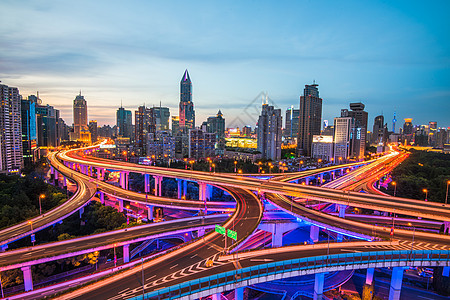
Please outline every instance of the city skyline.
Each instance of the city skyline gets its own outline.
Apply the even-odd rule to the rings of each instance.
[[[72,101],[81,89],[88,102],[89,118],[97,120],[99,125],[115,123],[115,113],[122,99],[124,108],[133,110],[144,103],[148,106],[163,104],[171,109],[174,116],[178,106],[180,73],[187,68],[193,81],[193,99],[196,109],[197,125],[221,109],[224,116],[241,116],[237,125],[228,117],[230,126],[254,125],[257,118],[241,112],[263,91],[267,91],[275,106],[284,110],[292,105],[296,108],[304,85],[316,81],[321,87],[321,95],[324,100],[322,120],[331,120],[339,115],[340,108],[351,102],[364,102],[369,113],[369,129],[373,123],[373,117],[382,113],[391,130],[394,111],[401,125],[403,118],[413,118],[413,124],[426,124],[430,121],[437,121],[439,127],[450,127],[446,113],[450,108],[448,103],[450,70],[449,50],[450,44],[444,37],[449,28],[449,20],[444,16],[450,5],[442,1],[429,6],[421,2],[398,2],[394,4],[348,2],[344,4],[307,2],[279,4],[265,2],[255,5],[232,3],[226,6],[207,2],[190,3],[174,2],[169,4],[136,2],[131,4],[115,3],[106,7],[104,2],[62,2],[30,1],[25,5],[6,0],[0,6],[6,14],[0,18],[1,54],[0,80],[6,85],[18,87],[24,97],[39,91],[44,103],[52,105],[61,110],[61,118],[72,124]],[[255,101],[254,111],[260,111],[262,101]],[[81,15],[83,22],[75,22]],[[22,22],[31,18],[34,22]]]

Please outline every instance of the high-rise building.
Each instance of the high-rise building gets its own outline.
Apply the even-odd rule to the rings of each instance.
[[[192,158],[197,160],[202,159],[207,157],[211,157],[215,156],[215,152],[216,136],[214,133],[207,133],[200,129],[189,129],[188,150],[188,154],[189,158]]]
[[[319,97],[318,84],[313,83],[312,85],[305,85],[303,96],[300,97],[299,120],[299,127],[297,143],[297,147],[299,155],[311,156],[311,151],[312,141],[313,135],[320,135],[321,127],[322,105],[322,98]]]
[[[351,132],[352,128],[352,117],[339,117],[334,119],[334,161],[338,163],[343,162],[341,161],[346,160],[350,153]]]
[[[180,131],[179,122],[179,116],[172,116],[172,126],[171,131],[172,129],[172,134],[173,136],[177,135]]]
[[[333,158],[333,136],[315,135],[313,136],[312,147],[312,157],[315,158],[319,158],[324,160],[331,161],[331,158]]]
[[[76,97],[73,102],[73,112],[74,132],[74,136],[75,140],[80,140],[82,131],[87,131],[88,120],[87,113],[87,102],[84,97],[84,96],[81,95],[81,91],[80,90],[80,94],[76,96]]]
[[[281,109],[274,109],[274,107],[269,105],[266,103],[262,105],[262,110],[258,120],[257,129],[257,149],[261,152],[262,158],[274,160],[280,160],[281,158],[282,127]]]
[[[297,137],[298,137],[299,121],[299,109],[294,109],[292,105],[291,107],[286,110],[286,114],[285,115],[286,119],[285,121],[284,138],[296,143]]]
[[[19,173],[23,165],[22,137],[21,124],[21,96],[18,89],[19,88],[11,87],[0,83],[0,172],[9,174],[12,173]]]
[[[122,106],[117,110],[116,115],[116,123],[118,130],[118,135],[122,137],[129,138],[131,139],[133,135],[132,126],[132,114],[130,110],[125,110]]]
[[[402,142],[409,144],[413,141],[413,137],[414,133],[413,129],[412,118],[405,118],[404,121],[403,129],[402,134]]]
[[[98,136],[104,138],[111,138],[113,135],[113,127],[112,129],[110,125],[105,125],[99,128],[98,129]]]
[[[388,135],[387,126],[384,122],[384,115],[380,115],[375,117],[374,122],[372,136],[372,141],[370,141],[374,144],[380,144],[384,145],[387,141]]]
[[[143,106],[139,106],[137,111],[135,111],[135,145],[138,150],[142,152],[141,154],[145,154],[147,141],[147,137],[149,133],[156,133],[156,127],[153,109]]]
[[[351,139],[351,143],[350,156],[358,158],[365,156],[366,137],[367,133],[368,113],[364,111],[365,105],[360,102],[356,103],[350,103],[350,110],[346,116],[352,117],[353,119]]]
[[[98,138],[98,130],[97,121],[95,120],[91,120],[90,122],[89,120],[89,125],[88,125],[90,133],[91,133],[91,142],[93,143],[97,142]]]
[[[252,128],[249,126],[245,126],[242,128],[241,135],[243,137],[250,137],[252,133]]]
[[[168,107],[164,107],[158,106],[160,107],[155,107],[151,108],[153,115],[155,126],[155,130],[158,131],[165,131],[169,130],[170,111]]]
[[[28,99],[21,99],[21,111],[22,133],[22,140],[23,156],[24,166],[29,167],[36,161],[37,141],[36,118],[36,113],[37,97],[33,95],[29,95]]]
[[[179,124],[180,128],[183,132],[187,133],[189,129],[195,128],[195,112],[193,103],[192,98],[192,83],[187,70],[185,72],[181,80],[180,85],[180,93],[179,116]]]
[[[40,148],[57,147],[59,146],[58,131],[58,127],[59,111],[54,108],[55,107],[48,105],[37,105],[36,108],[37,139],[37,144]],[[81,133],[84,132],[84,128],[79,132],[80,136],[76,140],[81,139],[82,134]]]
[[[225,149],[225,120],[223,117],[223,115],[220,110],[219,110],[216,116],[210,117],[208,117],[206,124],[206,131],[209,133],[214,133],[216,136],[217,145],[217,149],[219,152],[219,154],[223,154],[223,150]]]
[[[155,156],[156,159],[160,160],[164,160],[173,159],[175,156],[175,138],[171,135],[169,131],[156,131],[156,133],[148,133],[147,140],[147,148],[146,155],[151,157]]]

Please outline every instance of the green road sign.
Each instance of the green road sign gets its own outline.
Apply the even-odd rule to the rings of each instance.
[[[223,227],[219,225],[215,225],[215,231],[219,233],[220,234],[224,235],[224,237],[226,233],[226,229]]]
[[[232,230],[228,229],[227,234],[228,237],[234,239],[236,242],[237,240],[237,232]]]

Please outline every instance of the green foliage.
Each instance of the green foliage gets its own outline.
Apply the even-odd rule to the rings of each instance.
[[[76,236],[71,235],[67,233],[63,233],[59,235],[58,234],[58,238],[57,236],[58,241],[66,240],[74,238]]]
[[[32,175],[28,175],[24,177],[16,176],[0,175],[0,228],[8,227],[33,217],[39,214],[39,195],[43,194],[45,197],[41,199],[41,203],[43,212],[47,211],[58,205],[62,204],[66,200],[66,196],[57,189],[49,184],[47,184],[37,176]]]
[[[423,189],[428,189],[428,200],[436,202],[444,202],[446,193],[447,181],[450,180],[450,154],[438,153],[434,152],[418,151],[413,150],[410,156],[400,165],[393,170],[392,175],[393,180],[397,182],[397,187],[396,196],[422,200],[426,197]],[[387,193],[393,194],[394,187],[390,185]]]

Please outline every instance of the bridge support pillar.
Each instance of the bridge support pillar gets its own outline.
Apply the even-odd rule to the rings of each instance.
[[[119,212],[123,212],[123,200],[118,198],[117,197],[119,208]]]
[[[370,285],[372,285],[374,273],[374,268],[368,268],[366,273],[366,277],[365,284]]]
[[[308,177],[304,179],[306,180],[305,181],[306,185],[309,185],[310,181],[309,177]]]
[[[128,190],[128,186],[129,174],[128,172],[120,172],[120,176],[119,180],[120,186],[123,190],[124,189]]]
[[[83,212],[84,214],[84,207],[81,207],[79,210],[79,217],[81,220],[82,217]]]
[[[312,225],[311,224],[310,231],[310,239],[312,243],[318,242],[319,238],[319,234],[320,228],[318,226]]]
[[[65,176],[63,176],[63,182],[62,180],[63,187],[67,187],[67,180]]]
[[[149,221],[153,221],[154,209],[153,205],[147,205],[148,213],[148,219]]]
[[[202,182],[199,182],[199,200],[204,202],[204,213],[206,216],[207,212],[207,184]]]
[[[149,193],[150,191],[150,175],[148,174],[144,174],[144,191],[145,193]]]
[[[335,173],[336,172],[332,171],[331,170],[330,175],[331,180],[334,180],[335,178]]]
[[[234,299],[237,300],[243,300],[244,296],[244,287],[238,287],[240,288],[236,288],[234,292]]]
[[[317,273],[315,274],[314,293],[314,300],[321,300],[323,297],[324,276],[326,274],[322,273]]]
[[[449,277],[450,275],[450,267],[446,266],[447,267],[443,267],[443,273],[442,275],[446,277]]]
[[[444,234],[450,234],[450,223],[449,221],[445,221],[444,224]]]
[[[100,191],[99,194],[99,196],[101,204],[105,205],[103,204],[105,204],[104,192]]]
[[[182,180],[180,179],[176,179],[177,183],[177,198],[180,199],[181,199],[182,195]]]
[[[218,293],[211,295],[211,299],[214,300],[221,300],[221,293]]]
[[[343,240],[343,235],[340,233],[338,233],[337,236],[337,242],[342,242]]]
[[[124,263],[128,263],[130,260],[129,246],[131,245],[127,244],[123,246],[123,261]]]
[[[342,176],[343,174],[344,173],[342,167],[339,171],[339,175]]]
[[[345,218],[345,211],[347,206],[345,205],[339,204],[338,208],[339,212],[339,217],[341,218]]]
[[[154,176],[155,186],[155,196],[161,196],[162,194],[162,176]]]
[[[317,185],[321,186],[323,182],[323,179],[324,175],[322,172],[319,176],[319,184]]]
[[[403,276],[403,267],[394,267],[392,271],[391,281],[390,288],[389,296],[389,300],[396,300],[400,299],[401,288],[402,284]]]
[[[199,237],[206,235],[205,234],[205,229],[201,228],[203,229],[199,229],[197,234],[198,236]]]
[[[33,289],[33,283],[32,279],[31,266],[24,266],[26,267],[22,267],[21,269],[23,273],[24,284],[25,292],[34,290]]]
[[[100,180],[104,180],[104,177],[105,169],[101,168],[97,168],[97,179]]]
[[[187,191],[187,186],[188,182],[185,180],[183,180],[183,195],[186,199]]]
[[[291,223],[264,223],[259,225],[258,228],[262,230],[267,231],[272,233],[272,247],[282,247],[283,245],[283,234],[287,232],[295,229],[299,227],[298,223],[294,223],[290,222]]]

